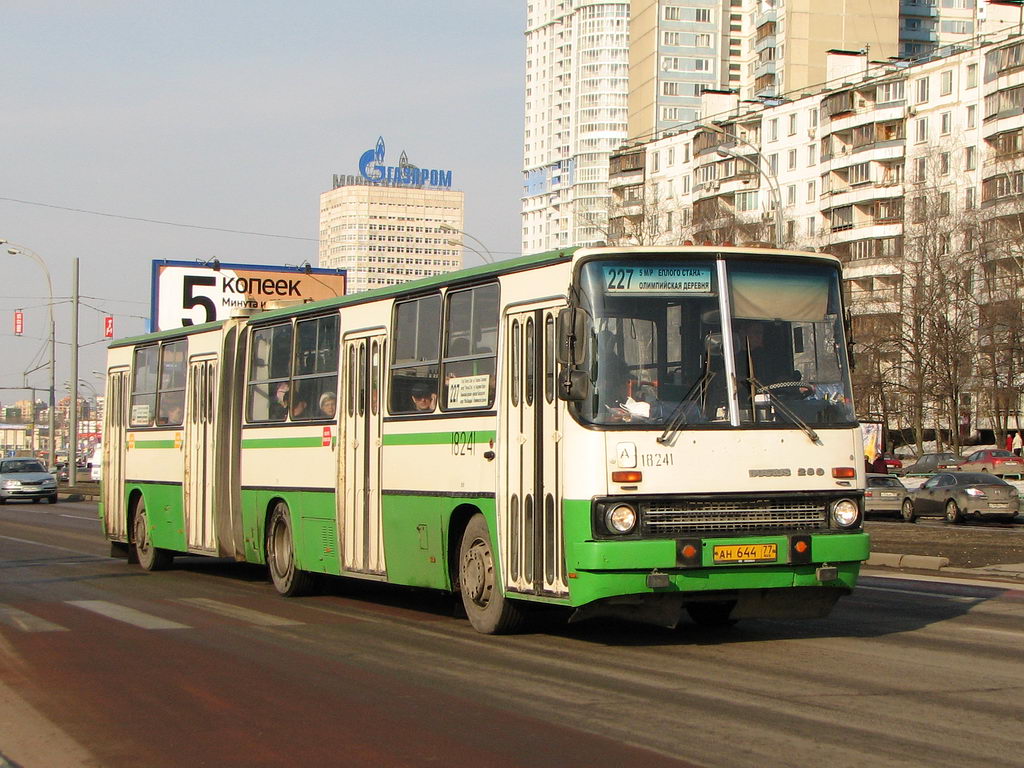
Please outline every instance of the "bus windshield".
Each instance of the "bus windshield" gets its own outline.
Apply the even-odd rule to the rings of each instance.
[[[796,261],[764,261],[736,258],[686,260],[655,257],[590,261],[581,266],[579,300],[589,324],[585,364],[590,380],[589,396],[573,409],[581,423],[656,428],[743,427],[794,427],[849,426],[855,421],[843,329],[838,271],[831,265]]]

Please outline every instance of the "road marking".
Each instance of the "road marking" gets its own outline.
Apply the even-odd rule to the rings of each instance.
[[[177,601],[198,607],[223,616],[240,620],[252,624],[262,626],[276,626],[299,625],[303,622],[287,619],[253,610],[206,598],[179,598]]]
[[[60,514],[61,517],[91,521],[96,521],[99,519],[94,516],[80,516],[65,514]]]
[[[129,607],[99,600],[83,600],[79,601],[66,601],[71,605],[144,629],[189,629],[188,625],[182,624],[145,613]]]
[[[31,614],[12,607],[0,604],[0,622],[25,632],[41,632],[66,631],[68,629]]]
[[[881,587],[858,585],[857,591],[875,591],[911,595],[917,597],[931,597],[959,602],[972,603],[985,598],[951,595],[940,593]]]

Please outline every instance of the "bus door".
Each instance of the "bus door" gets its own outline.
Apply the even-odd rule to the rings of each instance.
[[[518,310],[505,316],[508,362],[505,368],[504,429],[507,440],[504,466],[505,478],[503,500],[506,525],[502,553],[506,568],[506,582],[510,590],[532,594],[565,595],[568,591],[565,573],[560,482],[561,423],[555,389],[555,315],[558,307],[545,307],[524,311]]]
[[[344,485],[341,533],[344,569],[368,574],[385,575],[385,569],[380,500],[380,475],[382,404],[382,363],[385,352],[385,336],[382,332],[369,335],[353,335],[344,337],[344,440],[338,452],[340,485]]]
[[[109,371],[106,399],[106,425],[102,440],[102,451],[101,478],[104,509],[105,532],[109,538],[123,540],[127,535],[124,483],[125,477],[126,428],[128,417],[130,375],[127,369]]]
[[[215,395],[217,361],[213,358],[198,359],[192,358],[189,364],[185,427],[184,498],[185,520],[189,550],[215,551],[216,541],[213,519],[213,504],[216,475],[214,464]]]

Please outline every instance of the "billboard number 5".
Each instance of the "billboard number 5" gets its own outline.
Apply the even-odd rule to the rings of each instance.
[[[216,320],[216,306],[213,300],[206,296],[194,296],[194,291],[197,286],[216,286],[216,277],[210,276],[184,275],[183,280],[183,308],[187,310],[199,306],[203,307],[206,312],[206,317],[201,323],[212,322]],[[185,326],[190,326],[195,323],[191,318],[183,317],[181,322]]]

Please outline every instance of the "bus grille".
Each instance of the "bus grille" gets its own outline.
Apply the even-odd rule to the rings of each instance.
[[[667,503],[648,503],[641,506],[642,535],[668,537],[701,534],[726,534],[752,531],[793,530],[817,530],[827,528],[827,502],[823,499],[744,498],[728,500],[683,500]]]

